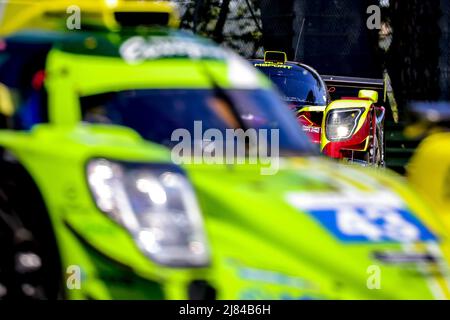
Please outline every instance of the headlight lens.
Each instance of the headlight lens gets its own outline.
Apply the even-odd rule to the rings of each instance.
[[[113,219],[125,227],[133,237],[140,249],[149,257],[157,263],[170,266],[203,266],[209,263],[209,254],[203,227],[203,222],[193,189],[182,171],[176,166],[161,164],[135,164],[115,162],[103,159],[96,159],[89,162],[87,169],[88,182],[96,203],[100,210],[106,213]]]
[[[335,109],[330,111],[327,116],[325,124],[325,131],[327,139],[331,141],[336,141],[345,140],[351,137],[355,130],[357,126],[359,119],[361,115],[364,110],[363,108],[355,108],[353,109]]]

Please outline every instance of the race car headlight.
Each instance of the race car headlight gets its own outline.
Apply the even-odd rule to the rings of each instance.
[[[209,262],[209,254],[206,241],[201,214],[192,187],[181,169],[173,165],[159,164],[135,164],[111,161],[103,159],[96,159],[89,162],[87,168],[87,175],[88,183],[98,208],[128,230],[143,253],[157,263],[169,266],[206,266]]]
[[[339,141],[349,139],[353,134],[358,124],[359,119],[361,115],[364,110],[363,108],[356,108],[352,109],[335,109],[330,111],[327,115],[325,123],[325,130],[326,136],[329,141]]]

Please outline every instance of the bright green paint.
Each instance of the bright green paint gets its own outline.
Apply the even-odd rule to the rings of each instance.
[[[51,123],[36,126],[30,132],[0,131],[0,145],[14,153],[34,178],[45,200],[58,240],[64,266],[81,265],[85,276],[80,290],[67,290],[68,298],[80,299],[88,296],[101,299],[120,298],[157,298],[155,286],[150,281],[158,282],[166,298],[187,299],[187,286],[191,280],[207,279],[217,290],[219,298],[228,299],[251,298],[277,299],[282,298],[381,299],[433,298],[426,279],[409,270],[391,265],[383,265],[372,258],[373,250],[400,250],[399,244],[345,244],[338,241],[309,215],[291,206],[285,199],[289,192],[312,193],[335,192],[344,185],[369,194],[379,191],[380,181],[406,199],[414,212],[426,218],[430,216],[428,209],[396,178],[383,173],[343,166],[322,158],[284,159],[280,171],[275,176],[262,176],[257,165],[244,165],[229,167],[218,165],[190,165],[185,168],[197,194],[204,218],[212,255],[211,267],[191,270],[161,267],[142,255],[126,231],[98,210],[92,200],[86,183],[85,166],[89,159],[100,157],[139,162],[170,162],[170,152],[165,148],[143,140],[133,130],[114,126],[80,124],[78,96],[117,90],[144,88],[210,88],[211,84],[200,70],[198,61],[183,59],[167,59],[144,62],[140,65],[128,65],[119,58],[74,55],[55,50],[49,54],[47,83]],[[71,228],[95,250],[129,268],[126,272],[112,262],[108,267],[111,274],[120,276],[130,271],[147,281],[121,285],[101,278],[99,262],[67,226]],[[227,65],[219,61],[203,62],[214,76],[216,82],[225,87],[232,86],[227,77]],[[366,286],[368,265],[379,264],[382,274],[381,290],[369,290]],[[268,86],[266,78],[261,78],[261,87]]]

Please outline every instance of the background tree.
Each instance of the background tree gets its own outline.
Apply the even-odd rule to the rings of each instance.
[[[181,27],[200,35],[208,37],[235,50],[245,57],[250,58],[262,55],[262,37],[261,16],[259,6],[259,0],[197,0],[193,1],[180,1],[182,16]]]
[[[407,0],[391,0],[389,12],[391,24],[393,31],[392,42],[386,56],[386,65],[391,79],[395,97],[399,106],[400,120],[405,118],[405,105],[411,100],[438,100],[441,92],[439,85],[440,74],[439,65],[440,50],[439,45],[441,34],[439,23],[442,14],[439,0]]]

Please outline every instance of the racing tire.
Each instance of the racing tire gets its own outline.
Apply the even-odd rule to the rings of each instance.
[[[383,159],[383,152],[382,147],[383,149],[382,143],[380,138],[379,138],[377,134],[374,138],[374,141],[372,146],[369,151],[369,156],[370,154],[369,160],[371,165],[375,167],[382,167],[384,162]]]
[[[376,133],[373,138],[365,155],[365,161],[369,166],[385,168],[385,156],[384,143],[383,130],[381,126],[377,125]]]
[[[62,280],[60,262],[56,243],[49,219],[39,192],[35,186],[31,184],[31,179],[23,169],[16,164],[1,162],[0,167],[0,240],[1,245],[0,256],[0,299],[55,299],[60,297]]]

